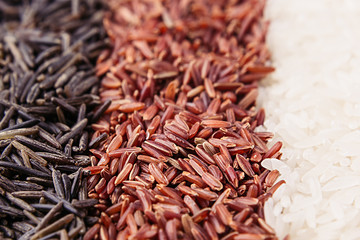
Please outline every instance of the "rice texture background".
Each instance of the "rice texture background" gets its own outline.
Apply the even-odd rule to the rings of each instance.
[[[284,142],[283,153],[283,161],[268,159],[262,164],[269,169],[278,168],[282,175],[280,179],[285,179],[288,185],[282,186],[265,206],[266,221],[276,229],[281,239],[288,233],[292,239],[360,239],[360,43],[360,1],[356,0],[337,1],[333,0],[304,1],[292,0],[268,0],[266,14],[271,23],[267,39],[276,72],[264,82],[258,100],[260,105],[266,109],[267,115],[264,127],[277,134],[272,143],[280,140]]]

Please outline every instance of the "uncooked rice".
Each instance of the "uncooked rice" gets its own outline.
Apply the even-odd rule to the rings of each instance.
[[[270,0],[267,5],[266,14],[271,23],[267,39],[276,71],[272,76],[265,81],[259,95],[259,103],[268,113],[265,123],[266,129],[277,134],[272,142],[283,141],[284,161],[266,160],[262,164],[270,169],[278,169],[281,174],[279,179],[286,179],[287,183],[280,188],[265,206],[266,220],[276,231],[280,239],[290,232],[291,239],[337,239],[360,239],[360,100],[359,96],[360,88],[360,49],[358,41],[360,37],[359,21],[360,11],[360,2],[355,0],[339,1],[329,0],[307,1]]]
[[[101,144],[91,147],[91,166],[84,169],[94,175],[88,178],[89,197],[100,201],[95,206],[101,220],[87,232],[84,238],[117,239],[267,239],[278,239],[274,231],[264,220],[263,204],[285,181],[274,182],[279,175],[277,170],[269,171],[260,166],[263,157],[281,158],[281,142],[268,149],[266,144],[273,134],[267,132],[253,133],[256,127],[263,124],[265,114],[263,109],[255,110],[255,101],[258,94],[257,81],[275,69],[269,65],[267,49],[263,44],[267,26],[261,19],[264,1],[184,1],[108,1],[110,10],[104,20],[104,26],[114,46],[101,54],[97,66],[97,75],[103,76],[99,95],[104,104],[111,100],[104,114],[92,127],[95,131],[90,140]],[[110,136],[101,143],[97,141],[103,135]]]

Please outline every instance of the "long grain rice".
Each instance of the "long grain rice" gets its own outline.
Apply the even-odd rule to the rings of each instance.
[[[98,146],[92,145],[91,166],[84,169],[94,175],[88,178],[89,196],[99,200],[95,207],[101,214],[100,222],[88,231],[86,238],[98,237],[109,238],[110,226],[116,226],[117,238],[153,238],[206,239],[208,235],[228,239],[246,237],[277,239],[276,235],[266,223],[258,219],[264,217],[263,204],[279,185],[272,186],[277,175],[272,173],[272,179],[265,180],[269,171],[261,167],[260,163],[265,155],[275,158],[281,156],[278,146],[269,149],[266,144],[273,134],[255,135],[255,129],[264,122],[264,110],[256,110],[255,103],[258,92],[258,80],[274,69],[268,65],[269,54],[263,42],[268,24],[261,18],[265,1],[221,2],[204,1],[194,2],[182,1],[126,2],[108,1],[110,10],[104,20],[104,25],[112,41],[112,49],[106,50],[100,55],[97,65],[97,75],[102,77],[101,101],[110,106],[92,127],[94,132],[89,142],[102,142]],[[240,235],[245,231],[254,235]],[[242,221],[235,221],[235,216]],[[106,134],[110,137],[102,139]]]
[[[272,158],[263,161],[262,165],[271,170],[278,169],[281,174],[278,181],[284,178],[287,182],[265,205],[265,216],[268,224],[274,228],[281,238],[289,233],[291,239],[360,239],[359,204],[359,129],[359,67],[359,46],[357,40],[360,35],[357,25],[360,6],[358,1],[335,1],[327,0],[307,2],[274,0],[268,1],[266,15],[271,22],[267,41],[276,70],[272,76],[265,81],[259,95],[260,105],[267,110],[268,115],[264,123],[266,129],[274,132],[275,136],[272,145],[279,141],[284,142],[282,162]]]

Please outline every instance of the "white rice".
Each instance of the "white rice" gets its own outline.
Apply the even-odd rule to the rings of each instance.
[[[289,233],[292,240],[301,239],[319,239],[323,240],[340,239],[360,239],[360,0],[268,0],[266,14],[271,23],[267,39],[276,71],[273,75],[263,82],[258,102],[267,112],[265,127],[276,134],[273,144],[280,139],[284,144],[282,161],[271,159],[264,161],[265,167],[279,169],[287,184],[281,187],[265,206],[266,221],[274,227],[281,239]]]

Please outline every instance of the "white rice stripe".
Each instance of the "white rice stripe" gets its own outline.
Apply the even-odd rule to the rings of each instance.
[[[265,206],[265,212],[268,223],[275,228],[281,238],[289,233],[292,239],[329,239],[360,239],[360,35],[360,0],[268,0],[266,15],[271,22],[268,38],[268,45],[272,53],[273,62],[277,70],[271,77],[263,82],[264,87],[260,92],[259,105],[264,107],[267,113],[265,127],[276,134],[274,141],[280,140],[284,142],[284,161],[267,160],[263,163],[269,168],[279,168],[287,182]]]

